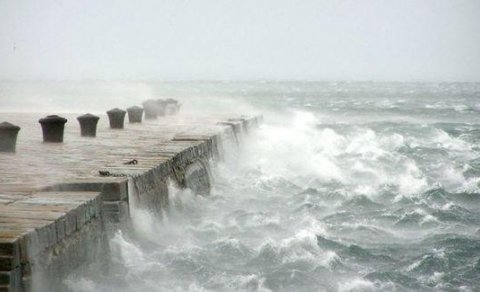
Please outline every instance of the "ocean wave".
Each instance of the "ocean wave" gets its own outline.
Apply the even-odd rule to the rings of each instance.
[[[416,207],[413,208],[409,207],[407,208],[402,208],[401,210],[397,210],[395,213],[400,214],[400,217],[395,223],[396,226],[409,227],[414,227],[421,226],[423,227],[428,226],[433,227],[438,225],[439,221],[437,218],[424,209]]]
[[[360,278],[354,278],[356,279],[351,279],[343,283],[338,283],[338,292],[359,292],[382,291],[391,291],[395,288],[392,284],[388,283],[384,283],[380,284],[379,282],[375,282]]]
[[[349,200],[343,202],[341,206],[343,208],[353,211],[360,211],[379,210],[385,207],[381,204],[373,201],[371,199],[364,195],[358,195],[360,196],[356,196]]]
[[[379,271],[377,272],[373,272],[366,275],[364,278],[370,281],[379,283],[383,283],[383,285],[387,285],[394,291],[427,291],[432,290],[427,286],[423,285],[415,278],[407,275],[398,271]]]
[[[452,213],[462,213],[467,214],[471,213],[472,207],[474,210],[480,206],[480,193],[474,192],[468,192],[464,191],[460,192],[450,192],[442,188],[435,188],[425,192],[419,196],[420,202],[424,203],[429,208],[435,209],[443,211],[452,211]]]
[[[319,246],[325,249],[330,249],[335,251],[341,259],[350,261],[354,260],[358,262],[368,262],[375,263],[375,265],[381,265],[385,263],[394,262],[393,258],[387,255],[374,252],[355,244],[350,244],[348,245],[340,242],[325,238],[325,237],[317,234],[317,242]]]
[[[423,274],[428,273],[432,274],[439,271],[443,271],[447,269],[449,264],[448,259],[445,253],[445,249],[433,249],[433,251],[423,256],[419,259],[406,268],[408,272],[419,273]]]
[[[477,98],[463,101],[434,96],[425,100],[418,97],[418,92],[406,92],[401,103],[376,98],[344,97],[319,100],[319,93],[305,94],[301,99],[284,93],[282,102],[296,108],[309,104],[308,110],[290,110],[251,134],[248,142],[239,149],[235,148],[227,163],[220,162],[212,169],[214,189],[211,197],[199,198],[187,191],[171,189],[170,207],[162,220],[133,209],[135,237],[117,236],[113,244],[115,261],[121,268],[116,269],[109,286],[78,277],[79,287],[101,290],[124,285],[133,291],[400,291],[476,290],[480,281],[480,160],[480,119],[467,108],[452,106],[477,102]],[[354,92],[369,92],[355,87]],[[266,117],[277,116],[267,112]],[[351,94],[347,89],[341,94]]]
[[[320,266],[329,269],[333,263],[339,260],[338,256],[334,252],[321,249],[317,242],[317,236],[313,233],[309,231],[300,231],[292,237],[286,238],[278,241],[270,240],[261,245],[258,250],[257,255],[253,257],[251,261],[249,261],[249,265],[262,266],[266,266],[272,268],[285,266],[299,270],[310,271]]]

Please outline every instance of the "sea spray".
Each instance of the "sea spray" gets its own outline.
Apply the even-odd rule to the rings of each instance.
[[[477,289],[480,281],[480,198],[478,161],[480,145],[478,101],[478,85],[467,84],[441,85],[328,83],[297,84],[303,90],[294,90],[287,84],[252,84],[253,90],[240,98],[236,94],[234,83],[221,93],[235,98],[235,102],[211,92],[211,97],[182,97],[200,107],[222,110],[225,105],[244,103],[243,108],[257,108],[265,112],[266,124],[246,138],[238,148],[232,142],[224,150],[224,160],[212,165],[213,187],[210,197],[200,197],[169,184],[169,208],[164,210],[161,216],[140,208],[132,212],[134,232],[124,231],[115,234],[111,242],[119,252],[112,254],[113,272],[106,277],[75,275],[81,291],[315,291],[389,291]]]

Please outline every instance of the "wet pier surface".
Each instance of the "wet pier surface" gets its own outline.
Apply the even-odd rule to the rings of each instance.
[[[205,136],[212,136],[219,132],[224,126],[218,125],[219,122],[227,121],[232,116],[202,117],[185,116],[179,115],[161,117],[155,120],[131,124],[127,121],[124,129],[109,129],[107,116],[102,116],[98,124],[97,137],[81,137],[76,115],[62,115],[68,119],[65,130],[64,143],[43,143],[41,130],[38,120],[43,115],[35,114],[10,114],[0,113],[0,120],[10,121],[21,127],[18,138],[16,154],[0,154],[0,191],[37,188],[66,180],[64,179],[98,177],[99,168],[113,162],[118,162],[122,159],[133,159],[139,154],[163,142],[171,141],[176,135]]]
[[[238,140],[240,135],[261,122],[261,117],[245,116],[189,116],[180,114],[131,124],[126,120],[124,129],[110,129],[107,116],[101,116],[97,129],[97,137],[81,137],[77,117],[81,114],[66,114],[62,116],[68,119],[65,129],[64,143],[43,143],[41,128],[38,121],[42,114],[22,114],[0,113],[0,121],[8,121],[21,127],[17,142],[16,153],[0,153],[0,291],[31,291],[35,285],[31,275],[36,266],[48,266],[47,272],[56,273],[60,270],[73,268],[72,253],[77,257],[76,262],[82,262],[82,250],[79,245],[95,232],[103,232],[103,225],[128,219],[129,196],[137,195],[136,201],[152,208],[161,208],[169,203],[165,180],[173,177],[179,185],[186,187],[204,182],[201,162],[219,156],[222,139]],[[74,243],[70,243],[70,237],[75,237]]]

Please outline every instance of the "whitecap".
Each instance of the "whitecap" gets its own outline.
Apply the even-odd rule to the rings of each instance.
[[[340,292],[361,291],[372,291],[377,290],[375,283],[372,282],[361,278],[356,278],[351,280],[350,280],[343,283],[339,283],[338,287],[338,291]]]

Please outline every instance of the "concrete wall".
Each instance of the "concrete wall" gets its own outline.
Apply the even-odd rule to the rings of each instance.
[[[112,231],[121,228],[128,228],[130,208],[144,208],[161,215],[161,208],[168,208],[168,181],[173,181],[181,188],[189,188],[199,195],[208,195],[211,185],[208,164],[222,158],[227,145],[238,145],[242,140],[242,136],[260,124],[261,117],[243,117],[220,122],[216,134],[205,134],[200,132],[188,134],[178,134],[169,141],[161,142],[136,153],[134,159],[118,157],[118,161],[112,161],[98,171],[97,176],[93,177],[70,180],[47,187],[42,190],[44,194],[55,192],[62,198],[80,198],[82,194],[91,194],[84,202],[75,207],[65,209],[63,213],[52,219],[50,223],[38,229],[30,230],[10,243],[0,241],[0,291],[52,291],[53,287],[62,287],[61,281],[68,274],[88,267],[87,263],[94,263],[98,256],[109,252],[108,239]]]

